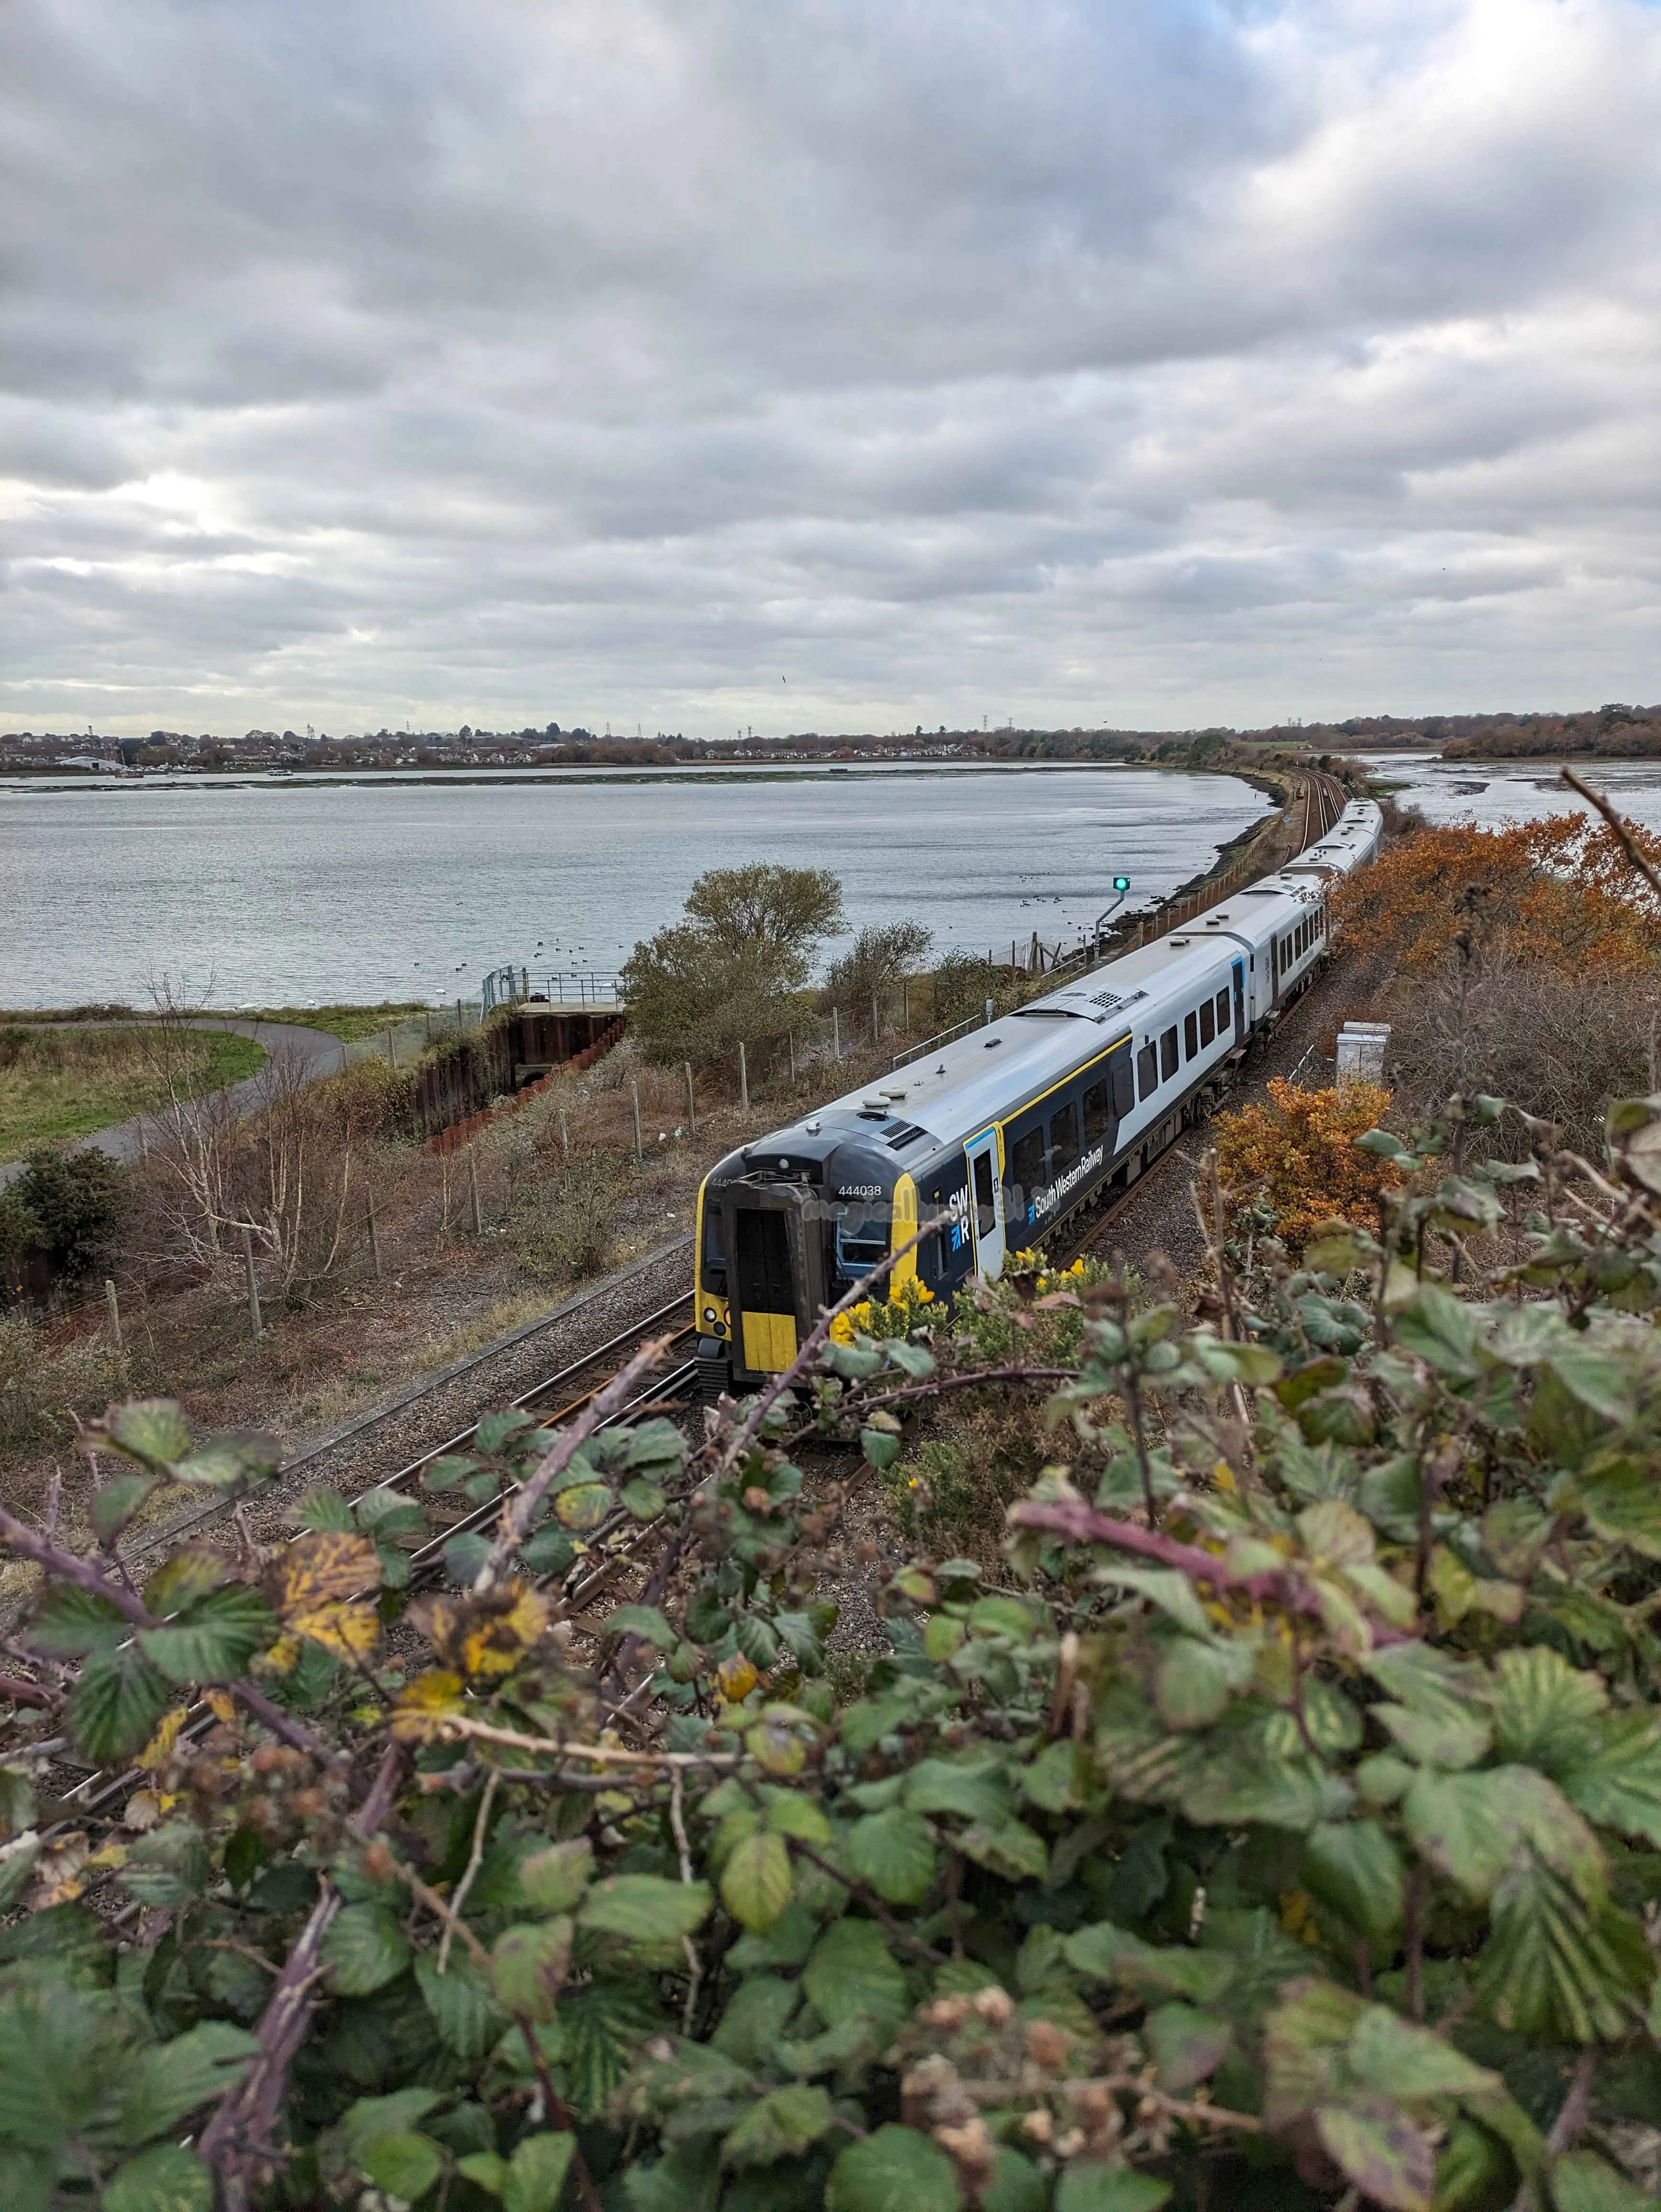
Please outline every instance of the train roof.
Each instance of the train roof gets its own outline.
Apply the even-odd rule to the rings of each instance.
[[[1197,998],[1238,953],[1241,938],[1258,944],[1275,933],[1287,904],[1299,908],[1317,898],[1330,874],[1348,872],[1371,856],[1383,823],[1376,805],[1358,801],[1348,805],[1333,830],[1287,867],[1236,893],[1213,912],[1081,975],[990,1024],[914,1056],[903,1066],[823,1106],[745,1151],[801,1150],[800,1138],[861,1139],[893,1153],[899,1171],[918,1130],[940,1142],[960,1142],[1015,1111],[1124,1038],[1135,1038],[1170,1023],[1173,1002]]]

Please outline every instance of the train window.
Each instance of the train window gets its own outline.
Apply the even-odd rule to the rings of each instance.
[[[974,1192],[978,1235],[983,1237],[992,1234],[996,1225],[995,1188],[991,1154],[986,1150],[976,1156],[974,1163]]]
[[[1083,1099],[1083,1142],[1086,1150],[1106,1139],[1110,1124],[1107,1084],[1104,1079],[1086,1089]]]
[[[1070,1101],[1052,1114],[1050,1127],[1050,1170],[1052,1178],[1063,1173],[1075,1164],[1080,1155],[1079,1129],[1076,1107]]]
[[[1187,1059],[1192,1060],[1199,1050],[1197,1012],[1190,1012],[1184,1017],[1183,1028],[1184,1051]]]
[[[1136,1065],[1139,1098],[1145,1101],[1153,1096],[1159,1085],[1157,1047],[1150,1042],[1138,1051]]]
[[[1215,1036],[1215,1018],[1214,1003],[1208,998],[1199,1009],[1199,1027],[1202,1047],[1207,1047],[1214,1042]]]
[[[1217,1031],[1220,1036],[1226,1036],[1229,1026],[1229,991],[1226,988],[1218,992],[1214,1001]]]
[[[1161,1079],[1167,1081],[1177,1074],[1178,1068],[1177,1029],[1173,1025],[1162,1034],[1160,1040]]]
[[[726,1291],[727,1265],[722,1222],[718,1213],[706,1210],[703,1234],[703,1277],[705,1286],[719,1293]]]
[[[1122,1120],[1133,1110],[1135,1102],[1130,1055],[1128,1048],[1115,1054],[1110,1063],[1113,1109],[1116,1115]]]
[[[884,1258],[890,1249],[890,1220],[885,1208],[879,1212],[867,1201],[854,1205],[837,1208],[837,1256],[839,1271],[845,1275],[863,1273]]]
[[[1042,1124],[1015,1141],[1011,1155],[1011,1180],[1015,1196],[1011,1213],[1023,1214],[1028,1203],[1044,1183],[1044,1133]]]

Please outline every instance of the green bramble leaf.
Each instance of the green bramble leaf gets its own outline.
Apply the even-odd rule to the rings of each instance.
[[[70,1583],[53,1584],[30,1628],[29,1641],[33,1649],[52,1657],[71,1658],[98,1652],[111,1653],[131,1634],[131,1625],[113,1601]]]
[[[818,1938],[803,1972],[801,1984],[820,2019],[833,2027],[855,2019],[869,2021],[879,2032],[891,2032],[905,2013],[906,1995],[904,1974],[889,1950],[882,1931],[873,1922],[849,1917],[834,1923]]]
[[[963,2203],[952,2160],[923,2134],[891,2122],[843,2148],[832,2168],[826,2192],[827,2212],[958,2212]]]
[[[434,2185],[442,2169],[442,2154],[434,2142],[418,2133],[405,2132],[380,2136],[367,2150],[362,2161],[364,2172],[380,2191],[408,2204],[426,2193]]]
[[[585,1889],[578,1917],[583,1929],[610,1934],[644,1943],[678,1942],[700,1926],[713,1908],[714,1898],[709,1884],[700,1881],[686,1883],[652,1875],[624,1873],[594,1883]]]
[[[410,1946],[396,1917],[386,1906],[368,1903],[347,1905],[337,1916],[323,1937],[319,1955],[322,1965],[330,1971],[335,1989],[344,1996],[368,1996],[397,1978],[410,1963]]]
[[[933,1832],[927,1820],[897,1806],[867,1816],[855,1824],[847,1838],[847,1860],[851,1871],[891,1904],[916,1905],[928,1896],[935,1879],[937,1860]]]
[[[1323,2147],[1351,2181],[1374,2203],[1388,2208],[1388,2212],[1428,2212],[1435,2179],[1435,2153],[1431,2141],[1413,2119],[1386,2098],[1357,2095],[1340,2104],[1317,2108],[1314,2118]]]
[[[1300,1871],[1305,1887],[1366,1936],[1382,1944],[1393,1937],[1402,1925],[1405,1903],[1405,1870],[1394,1840],[1378,1821],[1364,1819],[1323,1825],[1311,1831],[1305,1843]]]
[[[131,1472],[113,1475],[95,1494],[91,1503],[90,1516],[95,1534],[106,1547],[113,1544],[155,1486],[157,1477],[149,1473]]]
[[[541,2132],[522,2138],[507,2162],[500,2191],[504,2212],[553,2212],[575,2152],[577,2137],[570,2132]]]
[[[259,1592],[242,1584],[227,1584],[200,1597],[170,1626],[139,1632],[137,1641],[145,1655],[174,1683],[210,1683],[231,1680],[243,1674],[256,1654],[268,1647],[277,1637],[277,1624]]]
[[[113,1447],[160,1470],[171,1473],[174,1462],[186,1459],[191,1449],[192,1434],[178,1403],[167,1400],[131,1401],[112,1408],[104,1425]]]
[[[1056,2212],[1158,2212],[1173,2194],[1171,2183],[1122,2165],[1110,2165],[1094,2160],[1074,2163],[1062,2172],[1055,2198]]]
[[[1597,1824],[1643,1838],[1661,1848],[1661,1725],[1647,1712],[1626,1712],[1598,1718],[1577,1729],[1571,1758],[1555,1772],[1565,1794],[1579,1810]],[[1567,1729],[1552,1738],[1552,1747],[1561,1753],[1572,1741]]]
[[[1550,2170],[1550,2191],[1556,2212],[1654,2212],[1655,2197],[1628,2179],[1594,2152],[1577,2149],[1557,2158]]]
[[[105,2185],[100,2199],[101,2212],[212,2212],[215,2189],[211,2172],[192,2151],[175,2145],[156,2145],[125,2162]]]
[[[770,1832],[758,1831],[738,1842],[728,1857],[721,1878],[721,1896],[727,1909],[745,1928],[761,1933],[771,1926],[789,1904],[794,1890],[794,1879],[788,1848],[782,1838]]]
[[[491,1986],[496,2001],[513,2017],[543,2022],[553,2020],[557,1998],[569,1973],[573,1933],[572,1920],[563,1915],[541,1923],[516,1923],[497,1938],[491,1953]]]
[[[830,2095],[820,2087],[796,2084],[776,2089],[757,2102],[727,2135],[721,2147],[722,2164],[748,2166],[771,2163],[781,2158],[799,2156],[829,2130],[836,2118]]]
[[[167,1680],[138,1649],[131,1644],[116,1650],[95,1651],[87,1661],[70,1700],[68,1713],[70,1731],[88,1757],[100,1765],[131,1757],[147,1743],[171,1700]]]
[[[672,1652],[679,1642],[678,1635],[659,1608],[643,1604],[627,1603],[618,1606],[605,1618],[604,1631],[607,1636],[633,1635],[663,1652]]]
[[[507,2024],[507,2015],[496,2002],[489,1973],[459,1946],[454,1946],[441,1975],[437,1951],[423,1952],[414,1960],[414,1972],[424,2003],[446,2045],[465,2063],[478,2064],[495,2045]]]
[[[553,1913],[569,1911],[578,1904],[588,1885],[593,1871],[593,1848],[587,1837],[581,1837],[551,1845],[520,1860],[516,1871],[520,1889],[527,1903],[535,1910]]]

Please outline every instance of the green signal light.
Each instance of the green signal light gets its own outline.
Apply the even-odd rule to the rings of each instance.
[[[1118,891],[1127,891],[1131,886],[1131,879],[1127,876],[1117,876],[1113,880],[1113,888]]]

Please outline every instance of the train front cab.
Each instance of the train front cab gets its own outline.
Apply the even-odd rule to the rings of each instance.
[[[725,1389],[747,1394],[789,1368],[821,1313],[890,1253],[910,1244],[918,1225],[918,1191],[913,1177],[861,1146],[852,1159],[830,1152],[800,1164],[735,1159],[714,1170],[699,1194],[696,1297],[703,1394],[708,1401]],[[890,1294],[919,1273],[916,1250],[897,1260],[886,1280]]]

